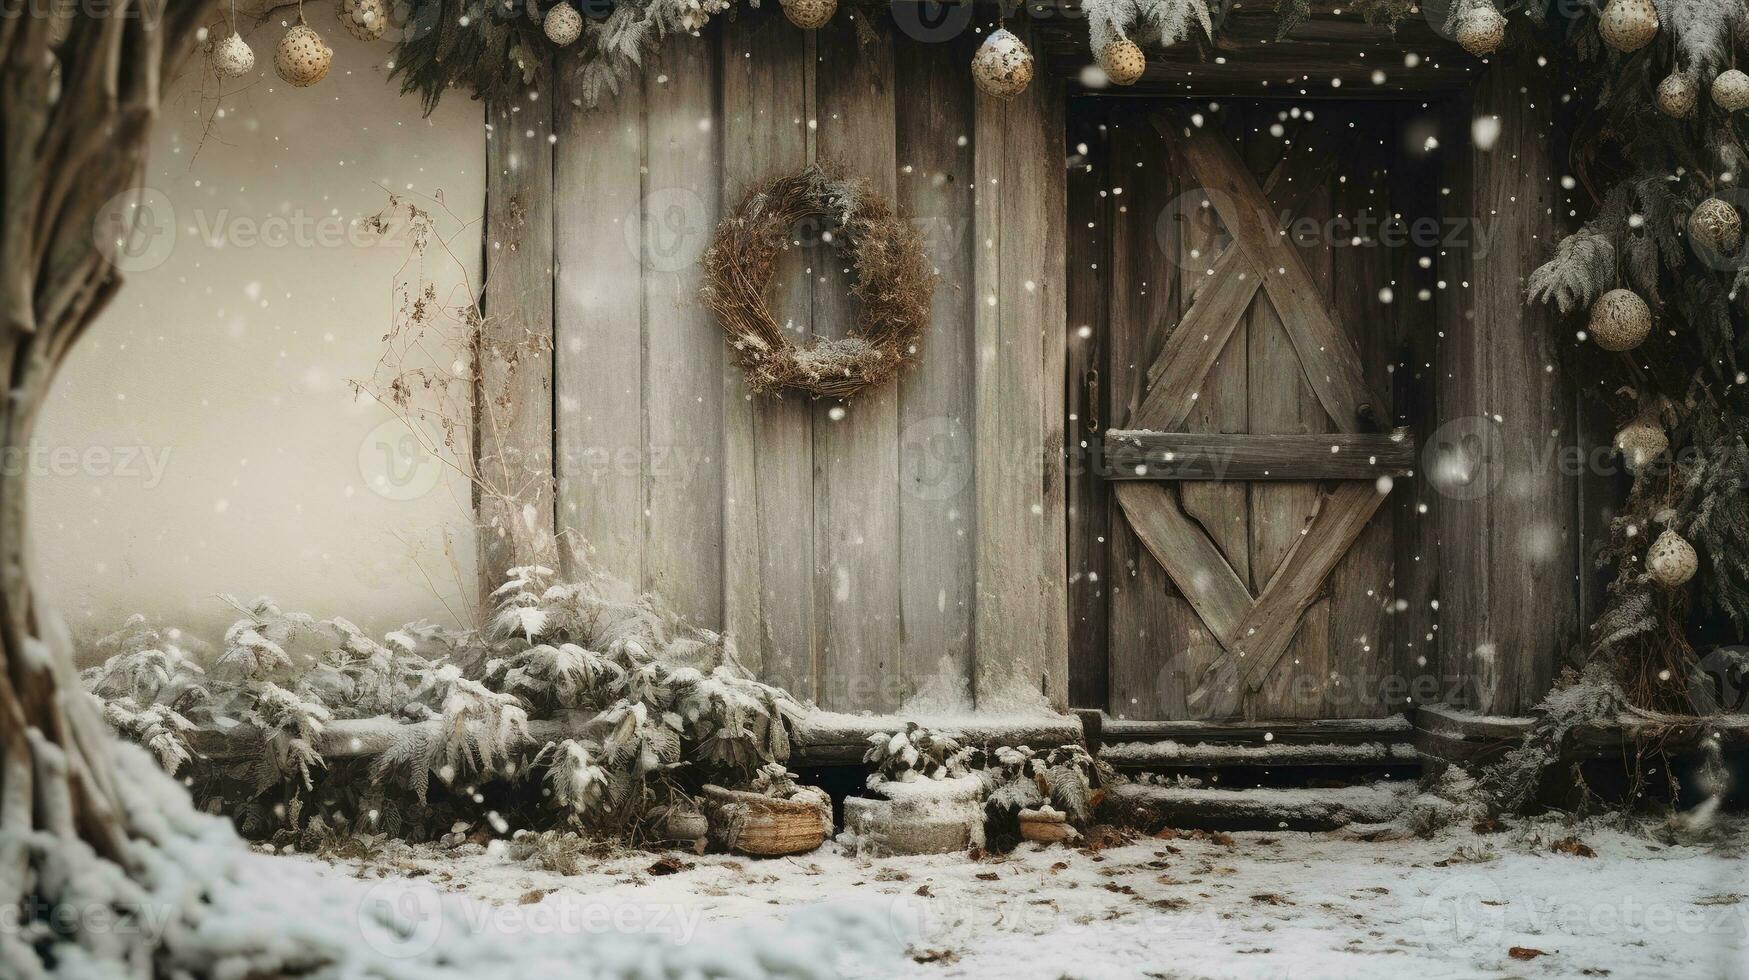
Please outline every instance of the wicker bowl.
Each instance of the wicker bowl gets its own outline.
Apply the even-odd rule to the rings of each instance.
[[[821,798],[783,799],[707,785],[704,790],[708,805],[712,840],[735,852],[753,856],[778,856],[802,853],[816,849],[824,842],[831,825],[830,803]]]

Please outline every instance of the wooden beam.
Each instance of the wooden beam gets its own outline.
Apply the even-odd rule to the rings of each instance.
[[[553,481],[553,376],[554,206],[551,98],[492,115],[486,143],[485,280],[482,301],[484,316],[475,410],[476,466],[485,490],[475,485],[476,518],[479,524],[477,566],[482,602],[502,581],[509,566],[557,559]]]
[[[1439,615],[1440,675],[1468,678],[1479,696],[1472,708],[1487,715],[1528,712],[1550,689],[1557,661],[1582,638],[1578,613],[1583,569],[1577,521],[1578,482],[1562,472],[1563,447],[1578,445],[1572,380],[1564,368],[1572,336],[1552,323],[1546,308],[1523,301],[1526,277],[1554,251],[1560,160],[1554,144],[1553,99],[1541,97],[1550,76],[1527,49],[1500,58],[1477,89],[1472,111],[1448,113],[1442,126],[1455,138],[1448,148],[1447,200],[1471,225],[1465,245],[1439,251],[1440,278],[1446,281],[1437,363],[1440,436],[1429,448],[1439,458],[1468,454],[1476,475],[1463,484],[1438,482],[1442,603]],[[1470,137],[1474,119],[1496,119],[1498,137],[1481,146]]]
[[[978,533],[975,545],[977,657],[974,690],[979,707],[1042,694],[1059,707],[1067,700],[1067,613],[1062,430],[1065,312],[1063,231],[1065,202],[1063,101],[1059,84],[1047,75],[1011,102],[980,94],[974,104],[974,163],[975,181],[973,285],[976,306],[974,416]]]
[[[1415,464],[1416,444],[1406,431],[1384,434],[1354,434],[1350,433],[1270,435],[1206,433],[1171,433],[1142,430],[1108,430],[1104,449],[1107,480],[1375,480],[1380,476],[1399,477],[1409,475]]]

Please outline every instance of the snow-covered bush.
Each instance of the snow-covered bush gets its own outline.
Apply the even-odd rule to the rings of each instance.
[[[484,631],[454,631],[416,623],[375,640],[349,621],[281,611],[271,600],[231,601],[243,615],[226,631],[218,656],[205,658],[179,631],[152,628],[138,615],[97,645],[107,660],[81,677],[118,732],[148,747],[167,771],[183,773],[204,809],[234,817],[245,834],[368,832],[427,838],[485,814],[487,826],[552,826],[600,832],[638,833],[656,807],[690,802],[704,782],[744,785],[761,766],[788,758],[790,725],[801,709],[785,692],[758,682],[737,662],[732,644],[718,634],[690,627],[656,601],[598,574],[563,583],[546,567],[513,568]]]

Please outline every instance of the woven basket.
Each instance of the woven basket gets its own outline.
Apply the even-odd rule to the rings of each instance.
[[[736,852],[753,856],[780,856],[813,851],[825,841],[830,825],[830,805],[819,800],[783,799],[707,785],[703,788],[707,799],[713,840]]]

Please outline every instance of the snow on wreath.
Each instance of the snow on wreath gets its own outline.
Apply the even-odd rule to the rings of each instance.
[[[812,165],[800,171],[772,178],[753,187],[732,214],[722,221],[706,257],[701,299],[718,316],[755,395],[778,395],[786,390],[842,399],[887,382],[916,357],[929,317],[935,277],[925,256],[920,233],[875,192],[868,179],[851,179],[832,169]],[[781,253],[804,238],[795,231],[804,220],[817,222],[818,239],[847,254],[856,274],[850,293],[861,305],[855,329],[842,338],[793,343],[765,301]]]

